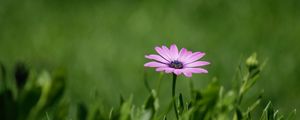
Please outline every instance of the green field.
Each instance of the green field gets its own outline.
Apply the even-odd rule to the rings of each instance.
[[[257,83],[246,98],[250,99],[264,89],[263,103],[272,100],[274,106],[282,112],[288,112],[294,109],[300,109],[300,86],[300,62],[300,0],[173,0],[85,0],[0,0],[0,60],[11,72],[16,62],[24,62],[31,67],[40,70],[51,70],[61,67],[66,69],[67,73],[66,95],[70,97],[71,105],[81,102],[88,103],[95,100],[94,95],[97,94],[99,102],[104,104],[104,109],[109,110],[111,106],[118,107],[120,93],[126,98],[133,94],[133,103],[139,105],[143,104],[148,95],[143,79],[144,72],[148,72],[149,84],[155,89],[159,75],[154,69],[145,69],[143,64],[149,60],[144,59],[144,54],[153,54],[155,46],[175,44],[180,48],[184,47],[194,51],[202,51],[207,53],[203,60],[212,62],[207,68],[210,73],[203,75],[193,75],[192,79],[195,83],[195,87],[200,89],[207,85],[215,76],[228,89],[231,85],[238,65],[254,52],[258,54],[259,62],[268,61]],[[161,107],[166,106],[170,99],[171,75],[165,75],[161,85],[160,93]],[[188,81],[186,77],[179,76],[177,90],[184,93],[188,92]],[[75,116],[71,114],[71,118]]]

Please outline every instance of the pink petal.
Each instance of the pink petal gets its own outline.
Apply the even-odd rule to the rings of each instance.
[[[160,67],[155,69],[157,70],[155,71],[165,71],[167,73],[172,73],[174,70],[174,68],[164,67]]]
[[[149,59],[155,60],[163,63],[169,63],[169,61],[168,61],[162,57],[161,56],[152,54],[153,55],[146,55],[145,57]]]
[[[162,63],[156,62],[149,62],[143,65],[146,67],[167,67],[167,65]]]
[[[175,69],[174,72],[176,75],[181,75],[179,74],[183,73],[184,70],[182,69]]]
[[[166,52],[165,54],[165,52],[162,48],[158,47],[155,47],[156,52],[160,54],[158,55],[160,55],[164,58],[169,61],[171,61],[171,60],[168,56]]]
[[[173,43],[170,47],[170,57],[175,60],[178,58],[178,49],[176,45],[174,44]]]
[[[190,55],[191,56],[193,53],[190,51],[186,51],[185,54],[182,55],[180,59],[180,61],[185,63],[186,59],[187,61]]]
[[[187,77],[192,77],[192,73],[189,71],[183,71],[183,74]]]
[[[190,55],[188,55],[190,56],[186,58],[185,63],[190,63],[195,61],[201,58],[206,54],[202,52],[196,52],[194,53]]]
[[[162,49],[168,57],[169,59],[170,57],[170,61],[171,61],[175,60],[172,58],[170,50],[165,46],[162,46]]]
[[[156,70],[157,72],[164,71],[164,68],[166,67],[160,67],[156,68]]]
[[[179,53],[178,60],[179,61],[181,61],[185,54],[186,54],[187,50],[186,48],[182,48]]]
[[[185,67],[195,67],[204,66],[210,64],[209,62],[203,61],[195,61],[197,62],[193,62],[185,65]]]
[[[193,73],[208,73],[208,71],[202,68],[185,68],[185,70],[190,72]]]

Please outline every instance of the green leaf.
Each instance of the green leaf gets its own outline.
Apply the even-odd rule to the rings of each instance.
[[[39,87],[35,87],[28,90],[24,91],[23,92],[20,96],[18,102],[19,102],[18,105],[19,114],[18,117],[21,118],[27,118],[27,117],[29,113],[37,103],[39,101],[42,91],[41,93],[41,88]]]
[[[184,103],[182,95],[182,93],[180,93],[179,98],[179,105],[178,109],[180,116],[184,111]]]
[[[120,111],[120,116],[119,120],[130,120],[130,116],[132,105],[132,96],[128,99],[130,100],[125,101],[121,106]]]
[[[262,99],[261,94],[254,103],[250,106],[248,108],[244,116],[248,116],[260,103],[261,101],[261,97]]]
[[[234,118],[234,120],[242,120],[243,118],[243,116],[241,111],[238,107],[235,111]]]
[[[42,93],[40,98],[37,103],[37,104],[30,112],[28,120],[29,119],[37,119],[41,114],[44,110],[58,102],[62,96],[64,92],[65,86],[65,71],[61,69],[60,69],[56,71],[55,71],[52,76],[46,71],[43,72],[39,77],[37,81],[39,86],[42,87]]]
[[[19,92],[18,103],[18,109],[19,113],[18,117],[21,118],[27,118],[29,114],[32,110],[37,104],[41,96],[42,92],[42,87],[36,85],[37,81],[37,76],[36,71],[32,70],[31,69],[29,73],[28,79],[23,90]]]
[[[263,111],[262,115],[260,119],[261,120],[274,120],[274,117],[273,119],[274,115],[273,117],[274,113],[274,110],[272,105],[270,101],[269,101],[267,105]]]
[[[111,108],[110,112],[109,113],[109,120],[117,120],[119,118],[119,114],[117,115],[114,114],[114,108]]]
[[[159,105],[156,91],[154,89],[153,91],[152,89],[151,94],[148,98],[144,105],[144,111],[145,113],[143,114],[148,115],[148,114],[150,115],[150,119],[154,118],[155,115],[159,107]]]
[[[295,120],[296,118],[296,109],[295,109],[291,112],[290,112],[287,118],[287,120]]]

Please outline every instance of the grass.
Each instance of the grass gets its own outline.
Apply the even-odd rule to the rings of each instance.
[[[9,80],[7,77],[6,68],[1,63],[1,82],[5,83],[0,88],[4,88],[0,94],[0,117],[6,120],[34,120],[38,119],[57,120],[69,119],[88,120],[164,120],[168,119],[185,120],[251,120],[255,119],[266,120],[294,120],[296,115],[296,110],[291,111],[290,114],[283,114],[273,107],[270,100],[266,105],[262,103],[262,93],[256,94],[256,98],[249,104],[245,104],[245,97],[250,89],[254,86],[264,67],[265,63],[259,63],[255,53],[246,60],[245,66],[239,66],[233,86],[229,89],[225,89],[224,86],[220,85],[219,81],[215,78],[202,90],[195,89],[193,81],[189,80],[190,84],[189,89],[189,96],[181,91],[176,92],[177,75],[173,74],[172,83],[172,96],[168,99],[159,95],[159,88],[167,89],[163,86],[158,85],[158,89],[152,89],[147,80],[147,76],[144,76],[145,87],[148,88],[148,97],[143,105],[136,105],[133,101],[133,95],[126,99],[121,95],[120,98],[120,106],[116,107],[112,107],[109,111],[103,107],[104,105],[100,100],[105,99],[95,94],[93,96],[95,101],[87,103],[76,103],[72,105],[72,99],[65,92],[66,73],[61,68],[50,73],[46,71],[39,72],[33,69],[28,69],[25,65],[20,63],[16,66],[14,74],[15,80]],[[160,106],[161,99],[169,101],[168,106]],[[265,106],[264,110],[257,108],[257,105]],[[9,81],[14,85],[8,88],[7,84]],[[77,111],[71,111],[73,105]],[[172,115],[171,111],[172,107],[174,111]],[[134,98],[141,98],[139,96]]]

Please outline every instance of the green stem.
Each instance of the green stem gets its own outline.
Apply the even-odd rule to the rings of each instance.
[[[173,78],[172,91],[173,102],[175,114],[176,115],[176,119],[178,120],[178,114],[176,104],[175,92],[176,84],[177,75],[175,74],[173,74]]]

